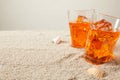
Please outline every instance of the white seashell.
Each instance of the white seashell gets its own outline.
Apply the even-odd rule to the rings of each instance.
[[[58,36],[52,40],[52,42],[58,44],[62,41],[60,36]]]
[[[98,68],[91,68],[87,70],[88,73],[92,75],[96,78],[100,78],[99,79],[103,77],[104,73],[104,71]]]

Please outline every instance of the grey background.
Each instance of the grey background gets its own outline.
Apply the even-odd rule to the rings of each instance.
[[[0,30],[43,30],[41,29],[60,30],[58,29],[64,30],[68,29],[68,22],[67,11],[71,9],[82,9],[80,10],[87,9],[96,9],[104,13],[106,13],[115,16],[120,17],[120,4],[119,6],[120,0],[0,0]]]

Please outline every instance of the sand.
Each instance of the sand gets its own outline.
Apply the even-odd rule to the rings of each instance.
[[[74,48],[70,46],[70,38],[69,31],[49,31],[45,30],[47,31],[0,31],[0,80],[97,80],[97,79],[87,73],[87,69],[88,69],[93,66],[85,61],[81,56],[83,53],[84,55],[84,49],[80,49]],[[100,80],[120,80],[120,65],[116,64],[113,60],[111,63],[108,63],[101,65],[101,67],[106,73],[102,79]],[[52,39],[58,35],[61,36],[62,40],[62,43],[60,44],[56,44],[52,43]],[[119,52],[119,45],[117,45],[117,52]]]

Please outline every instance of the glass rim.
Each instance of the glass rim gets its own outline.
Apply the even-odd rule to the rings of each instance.
[[[103,13],[99,11],[95,10],[95,14],[96,13],[106,16],[116,19],[120,19],[120,17],[114,16],[104,13]]]
[[[69,9],[67,10],[68,12],[73,11],[94,11],[95,13],[95,9],[83,9],[85,10],[79,9]]]
[[[69,13],[71,11],[94,11],[92,12],[96,13],[106,16],[116,19],[120,19],[120,17],[114,16],[104,13],[101,12],[95,9],[68,9],[67,12]]]

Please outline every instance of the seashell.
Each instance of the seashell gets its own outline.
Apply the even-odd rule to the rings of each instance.
[[[58,36],[52,40],[52,42],[58,44],[62,41],[60,36]]]
[[[99,79],[103,77],[104,73],[104,71],[98,68],[91,68],[87,70],[88,73],[94,76],[94,77]]]

